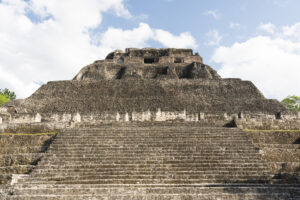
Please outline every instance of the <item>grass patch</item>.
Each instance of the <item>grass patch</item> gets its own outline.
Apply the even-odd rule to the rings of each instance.
[[[12,136],[16,136],[14,135],[19,136],[35,136],[50,135],[54,135],[58,133],[56,132],[46,132],[44,133],[0,133],[0,136],[5,135]]]
[[[265,130],[251,129],[245,129],[242,131],[249,132],[262,132],[267,133],[282,132],[292,133],[295,132],[300,132],[300,130]]]

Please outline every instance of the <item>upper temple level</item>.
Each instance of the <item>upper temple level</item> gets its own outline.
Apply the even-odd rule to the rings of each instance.
[[[74,80],[101,80],[124,79],[202,79],[221,79],[217,72],[207,65],[203,64],[201,56],[197,53],[194,54],[192,49],[186,49],[164,48],[161,49],[149,48],[138,49],[134,48],[127,48],[124,53],[122,50],[116,50],[108,54],[105,60],[99,60],[81,69],[79,73],[74,78]]]
[[[138,49],[134,48],[128,48],[125,50],[125,54],[122,50],[117,50],[111,53],[106,57],[105,62],[112,62],[120,64],[133,63],[155,64],[156,63],[187,63],[198,62],[202,63],[202,59],[200,55],[198,53],[194,54],[192,49],[183,49],[165,48],[161,49],[149,48]]]

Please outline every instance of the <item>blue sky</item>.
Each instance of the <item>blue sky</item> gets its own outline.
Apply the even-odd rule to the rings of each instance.
[[[300,1],[296,0],[153,0],[46,0],[0,0],[0,88],[8,87],[16,91],[18,97],[26,97],[30,95],[43,83],[53,80],[59,80],[72,79],[81,68],[97,59],[103,59],[107,53],[115,49],[123,49],[127,47],[149,47],[164,48],[168,47],[191,48],[200,53],[205,63],[210,65],[214,68],[225,78],[229,77],[240,78],[253,81],[266,97],[281,99],[290,94],[300,95],[300,81],[298,77],[300,71]]]

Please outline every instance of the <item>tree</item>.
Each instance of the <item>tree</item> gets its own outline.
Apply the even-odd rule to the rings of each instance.
[[[300,96],[291,95],[282,100],[282,103],[286,106],[291,110],[296,111],[300,111]]]
[[[9,99],[5,96],[1,94],[0,95],[0,106],[9,101]]]
[[[16,99],[16,95],[15,92],[10,91],[10,90],[6,88],[4,89],[0,89],[0,94],[1,94],[7,98],[7,99],[11,100]]]

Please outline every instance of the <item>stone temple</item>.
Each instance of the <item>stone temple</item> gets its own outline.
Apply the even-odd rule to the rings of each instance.
[[[266,99],[252,82],[232,78],[224,79],[211,67],[203,63],[202,57],[190,49],[159,49],[147,48],[141,49],[129,48],[124,51],[117,50],[107,55],[106,60],[99,60],[85,67],[71,80],[49,82],[41,87],[29,98],[14,100],[0,107],[0,129],[1,133],[24,131],[55,132],[55,135],[34,136],[24,135],[11,138],[0,135],[0,156],[2,160],[0,165],[0,199],[172,199],[202,199],[206,200],[221,199],[232,200],[249,199],[300,199],[300,130],[300,113],[291,112],[277,100]]]

